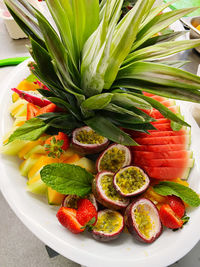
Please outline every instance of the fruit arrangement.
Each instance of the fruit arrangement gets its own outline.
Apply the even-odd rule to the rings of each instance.
[[[34,141],[16,140],[8,142],[12,132],[35,117],[63,111],[53,103],[44,102],[37,90],[44,86],[31,74],[14,89],[12,97],[13,103],[10,107],[11,115],[15,118],[13,129],[4,139],[5,145],[1,148],[1,152],[8,155],[17,155],[22,161],[20,168],[20,173],[28,178],[27,191],[46,196],[50,205],[60,205],[57,215],[58,221],[72,233],[79,234],[87,230],[91,232],[93,238],[102,242],[107,242],[118,238],[125,228],[137,239],[146,243],[152,243],[159,237],[163,230],[163,226],[175,230],[182,228],[189,218],[186,214],[186,207],[200,205],[200,198],[189,186],[186,180],[193,165],[192,153],[189,149],[190,132],[184,126],[173,132],[171,122],[167,119],[158,117],[152,124],[156,125],[156,130],[150,130],[148,134],[130,130],[126,130],[140,146],[127,147],[121,144],[112,143],[106,138],[99,135],[89,127],[85,126],[75,129],[70,137],[61,131],[57,134],[45,133]],[[162,97],[148,94],[150,98],[155,98],[169,108],[175,106],[175,102]],[[179,143],[184,146],[177,149]],[[149,114],[155,116],[154,110]],[[181,172],[188,175],[180,176]],[[157,151],[150,151],[153,147]],[[92,160],[88,158],[92,153]],[[155,148],[160,146],[160,150]],[[96,163],[94,160],[96,154]]]

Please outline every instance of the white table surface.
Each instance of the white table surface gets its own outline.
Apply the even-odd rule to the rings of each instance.
[[[81,265],[74,263],[60,255],[50,259],[43,243],[36,238],[22,223],[16,216],[10,208],[0,192],[0,214],[1,218],[0,233],[0,267],[50,267],[77,267]],[[2,20],[0,18],[0,59],[19,56],[28,56],[28,54],[25,46],[28,42],[28,40],[12,40],[8,35]],[[189,253],[178,262],[169,267],[200,267],[200,241],[190,253]],[[200,58],[194,51],[190,50],[189,52],[186,52],[181,55],[182,60],[188,59],[192,61],[186,68],[188,70],[195,73],[197,69],[197,65],[200,64]],[[2,81],[14,67],[5,67],[0,69],[0,86]]]

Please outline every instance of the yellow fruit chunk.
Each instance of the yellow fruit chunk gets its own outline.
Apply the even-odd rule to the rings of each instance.
[[[42,144],[43,142],[40,138],[39,140],[33,141],[31,141],[20,150],[18,154],[19,158],[23,159],[26,154],[33,148],[38,145]]]
[[[19,99],[19,95],[18,94],[14,92],[12,95],[12,102],[14,103]]]
[[[17,89],[25,91],[33,91],[38,89],[41,87],[37,84],[33,84],[35,83],[25,80],[22,81],[18,84]]]
[[[27,176],[29,171],[37,161],[42,155],[40,154],[32,154],[30,157],[22,162],[19,168],[20,170],[21,175],[26,176]]]
[[[143,197],[144,197],[152,201],[157,207],[158,208],[160,207],[160,203],[161,204],[167,203],[167,197],[163,196],[160,195],[155,192],[152,186],[151,185],[143,195]]]
[[[46,185],[41,179],[40,174],[34,177],[34,178],[27,182],[27,191],[37,194],[42,195],[46,195],[47,190],[47,186]]]
[[[82,157],[82,158],[74,163],[74,165],[76,165],[86,169],[88,171],[92,173],[95,173],[96,172],[95,163],[89,159],[85,157]]]
[[[170,181],[175,182],[183,185],[187,187],[189,187],[189,185],[187,181],[183,180],[180,179],[180,178],[176,178],[178,179],[174,179]]]
[[[48,187],[47,191],[48,199],[48,203],[51,205],[61,205],[62,202],[65,196],[65,195],[62,194],[56,191],[49,187]]]
[[[75,151],[71,148],[69,148],[61,155],[60,160],[62,162],[66,161],[66,160],[75,154]]]
[[[2,153],[6,155],[17,155],[18,153],[29,141],[21,140],[15,140],[7,144],[2,146],[1,148],[0,146],[0,153]]]
[[[65,160],[63,162],[62,159],[58,162],[61,162],[71,164],[76,162],[77,161],[81,158],[81,156],[77,154],[75,154]]]
[[[196,28],[196,29],[200,31],[200,26],[199,24]]]

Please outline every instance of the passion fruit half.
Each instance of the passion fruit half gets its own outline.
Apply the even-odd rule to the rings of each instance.
[[[130,233],[139,240],[146,243],[151,243],[157,239],[160,235],[162,231],[162,226],[157,208],[156,207],[151,201],[145,198],[141,198],[131,203],[127,208],[125,214],[125,223]]]
[[[128,166],[126,167],[125,167],[120,170],[115,174],[113,182],[116,189],[122,196],[128,197],[135,196],[142,193],[148,188],[150,181],[148,177],[141,168],[134,166]]]
[[[86,154],[93,154],[98,153],[104,150],[109,144],[109,140],[106,138],[98,134],[91,128],[87,126],[83,126],[85,127],[78,128],[73,131],[72,136],[72,145],[75,149],[81,153]]]
[[[128,165],[130,165],[131,161],[131,153],[129,148],[123,145],[119,144],[113,144],[107,148],[99,157],[96,164],[97,170],[98,172],[105,171],[110,171],[114,173],[118,171],[120,169]]]
[[[79,199],[80,199],[82,198],[76,195],[66,195],[64,199],[63,198],[62,206],[70,208],[77,209],[77,203]],[[98,209],[98,207],[97,202],[93,194],[89,194],[89,195],[85,197],[84,198],[88,199],[95,207],[97,211]]]
[[[93,182],[93,193],[97,201],[104,206],[108,208],[116,210],[125,208],[127,207],[129,203],[129,199],[122,196],[117,192],[114,186],[113,181],[114,173],[106,171],[97,174]]]
[[[119,212],[107,209],[106,210],[100,211],[98,213],[97,221],[92,231],[92,235],[96,240],[104,242],[107,242],[115,239],[118,238],[124,227],[124,219],[122,215]]]

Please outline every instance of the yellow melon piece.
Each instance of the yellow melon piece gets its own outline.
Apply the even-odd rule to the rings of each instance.
[[[48,199],[48,203],[51,205],[61,205],[63,200],[65,196],[65,195],[62,194],[56,191],[49,187],[48,186],[47,193]]]
[[[63,161],[62,162],[62,158],[59,162],[71,164],[73,163],[73,164],[81,158],[81,156],[77,154],[75,154],[65,160]]]
[[[14,92],[12,95],[12,101],[13,103],[17,101],[19,99],[19,95],[18,94]]]
[[[17,89],[25,91],[33,91],[38,89],[41,87],[37,84],[33,84],[35,83],[25,80],[22,81],[18,84]]]
[[[15,140],[7,144],[2,146],[1,148],[0,146],[0,153],[2,153],[6,155],[17,155],[18,153],[29,141],[21,140]]]
[[[69,148],[61,155],[60,160],[62,162],[63,162],[75,154],[76,154],[74,150],[75,149]]]
[[[19,168],[20,170],[21,175],[26,176],[27,176],[29,171],[34,165],[37,161],[42,155],[40,154],[32,154],[30,157],[22,162]]]
[[[42,144],[43,142],[43,141],[39,139],[40,140],[32,141],[31,141],[25,146],[20,150],[18,154],[19,158],[23,159],[28,152],[36,146]]]
[[[82,157],[82,158],[74,163],[74,165],[76,165],[86,169],[88,172],[94,173],[96,172],[95,163],[89,159],[85,157]]]
[[[32,179],[27,182],[27,191],[31,192],[35,194],[44,195],[46,195],[47,190],[47,186],[46,185],[41,179],[40,174],[36,176]]]
[[[21,116],[21,117],[16,118],[14,123],[13,126],[17,126],[18,127],[22,126],[25,122],[26,121],[26,117],[25,116]]]
[[[17,101],[9,106],[9,110],[12,116],[15,116],[24,105],[26,106],[27,105],[27,101],[26,101],[22,99],[18,99]]]

